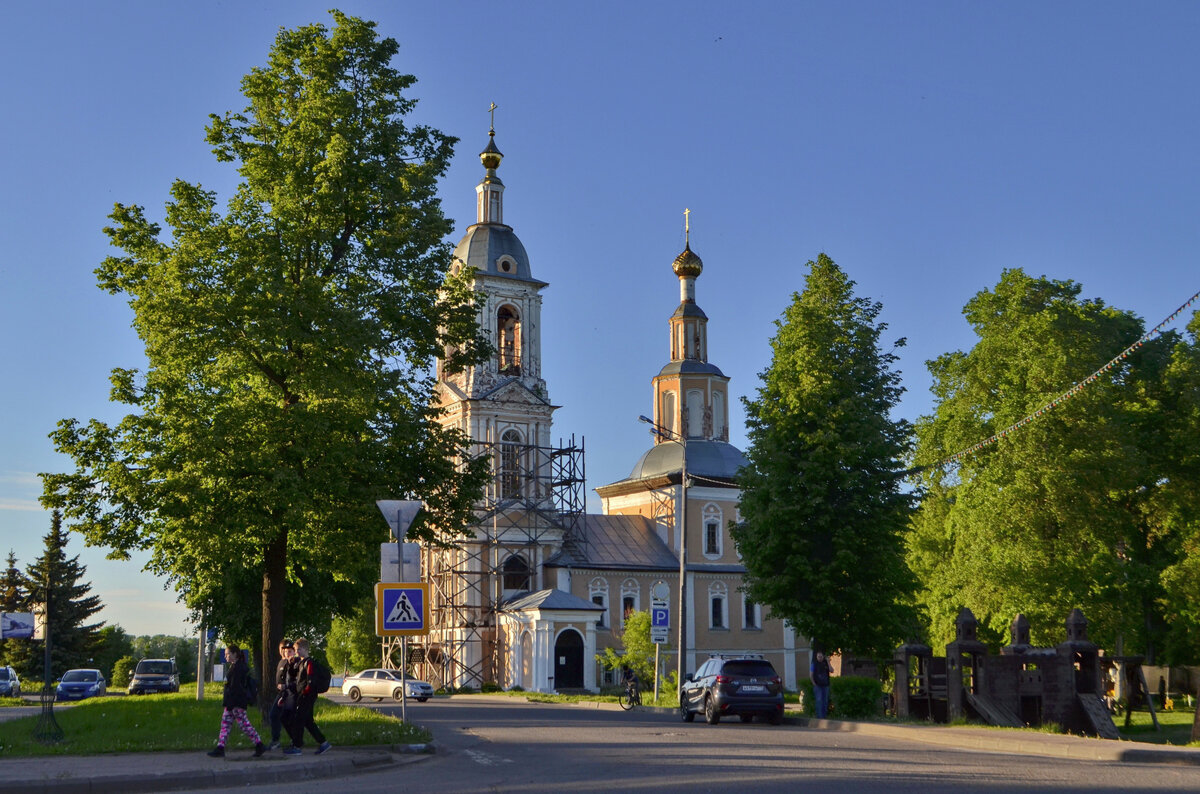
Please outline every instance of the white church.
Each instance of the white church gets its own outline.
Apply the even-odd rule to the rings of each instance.
[[[647,411],[664,433],[634,462],[627,478],[597,488],[603,514],[587,515],[582,444],[551,445],[553,406],[542,368],[541,290],[548,284],[535,278],[525,246],[503,219],[504,185],[497,174],[502,159],[493,130],[480,157],[485,172],[477,187],[477,219],[455,247],[455,268],[472,268],[474,290],[481,295],[479,322],[496,348],[491,360],[450,376],[439,366],[438,398],[446,423],[470,435],[474,453],[491,455],[495,474],[477,510],[472,539],[453,549],[422,548],[422,569],[430,588],[430,633],[420,651],[418,671],[437,687],[519,686],[528,691],[595,691],[612,681],[594,658],[607,647],[619,649],[625,615],[649,608],[652,595],[667,598],[673,624],[679,616],[680,550],[685,548],[684,573],[687,595],[685,672],[695,671],[711,653],[744,651],[765,654],[792,690],[808,671],[809,641],[745,596],[740,587],[745,571],[727,527],[736,520],[739,492],[734,478],[745,456],[729,442],[729,379],[708,359],[707,317],[697,302],[697,283],[704,265],[688,244],[671,265],[679,281],[679,302],[669,320],[664,367],[652,377],[654,404]],[[664,670],[676,668],[676,624],[662,650]]]

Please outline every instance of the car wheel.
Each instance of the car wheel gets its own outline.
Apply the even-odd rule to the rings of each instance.
[[[348,693],[349,698],[354,702],[359,702],[362,696],[360,690],[356,687],[352,687]]]
[[[429,697],[421,697],[417,698],[417,700],[422,703],[427,701]]]
[[[754,715],[752,714],[741,714],[739,716],[741,723],[750,723],[753,721]]]
[[[401,688],[396,688],[392,694],[393,699],[400,702],[403,698],[403,692]]]
[[[721,718],[720,714],[714,701],[711,697],[706,697],[704,709],[706,722],[711,725],[715,725],[719,723]]]
[[[687,722],[693,722],[696,714],[687,707],[686,703],[682,703],[680,707],[680,716],[682,721]]]

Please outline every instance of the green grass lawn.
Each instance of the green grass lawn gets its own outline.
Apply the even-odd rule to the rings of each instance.
[[[215,745],[221,718],[221,686],[206,685],[205,700],[197,701],[193,684],[189,693],[186,687],[180,693],[143,696],[113,696],[89,699],[67,706],[55,705],[54,716],[64,735],[64,741],[44,746],[32,738],[38,715],[0,722],[0,757],[43,755],[82,755],[99,753],[208,750]],[[315,712],[316,721],[331,742],[337,746],[423,743],[432,740],[429,732],[366,708],[339,705],[319,697]],[[227,741],[230,751],[252,747],[248,738],[234,726]],[[269,727],[257,709],[251,709],[249,715],[256,730],[269,742]]]
[[[1156,711],[1160,730],[1156,731],[1149,711],[1131,712],[1131,725],[1126,729],[1124,715],[1114,715],[1114,722],[1123,738],[1140,742],[1177,745],[1188,745],[1195,712],[1185,709],[1176,709],[1168,711]]]

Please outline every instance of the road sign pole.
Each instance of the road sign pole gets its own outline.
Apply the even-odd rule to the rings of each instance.
[[[401,637],[402,645],[401,678],[402,700],[402,721],[407,724],[407,715],[406,711],[407,703],[407,676],[408,644],[408,636],[406,635]]]
[[[659,662],[661,645],[656,643],[655,646],[655,662],[654,685],[654,702],[657,704],[659,688]]]

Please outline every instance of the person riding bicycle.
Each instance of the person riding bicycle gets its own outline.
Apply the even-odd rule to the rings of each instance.
[[[631,703],[640,703],[640,689],[638,677],[634,671],[628,666],[623,666],[622,680]]]

